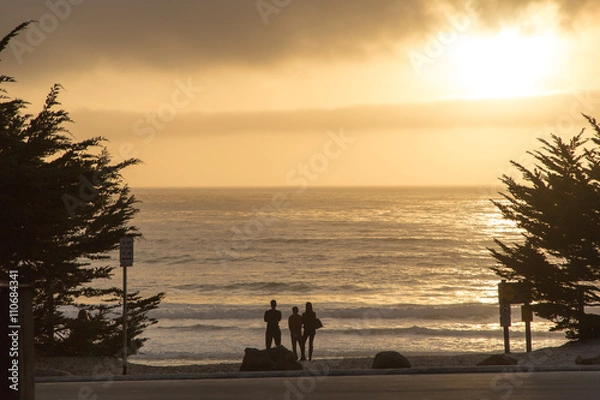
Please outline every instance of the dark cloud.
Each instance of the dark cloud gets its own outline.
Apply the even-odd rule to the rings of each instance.
[[[117,67],[130,68],[141,65],[164,69],[197,69],[227,65],[262,66],[295,57],[304,58],[318,58],[325,61],[349,58],[364,58],[375,52],[386,51],[392,43],[423,36],[448,23],[446,12],[462,12],[469,6],[478,11],[478,19],[491,26],[496,22],[515,18],[531,10],[527,5],[547,3],[537,0],[485,0],[466,2],[459,0],[438,1],[422,0],[183,0],[176,1],[140,0],[50,0],[46,2],[9,0],[0,15],[0,25],[5,33],[24,20],[39,19],[38,27],[31,27],[18,38],[24,44],[20,51],[3,57],[3,63],[40,73],[45,69],[82,70],[106,61]],[[591,12],[598,2],[554,0],[563,12],[565,21],[573,22],[578,14]]]
[[[427,7],[421,1],[386,1],[366,2],[361,0],[311,1],[259,0],[141,1],[117,1],[111,0],[89,1],[67,7],[68,0],[50,0],[51,4],[61,4],[52,11],[47,5],[29,6],[16,4],[14,12],[1,15],[2,25],[7,30],[24,20],[40,19],[39,29],[48,31],[44,41],[36,33],[37,27],[32,27],[19,38],[35,49],[35,53],[22,52],[22,59],[45,57],[47,61],[65,66],[94,64],[100,60],[109,61],[117,65],[135,63],[163,68],[232,64],[262,65],[292,56],[299,57],[314,55],[321,57],[360,56],[371,49],[397,39],[400,33],[417,29],[426,21]],[[61,17],[56,28],[52,29],[51,13]],[[263,4],[271,4],[270,8],[264,8]],[[280,8],[274,4],[288,5]]]

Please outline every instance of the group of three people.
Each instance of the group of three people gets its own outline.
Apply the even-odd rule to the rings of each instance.
[[[290,331],[293,353],[298,360],[297,349],[298,344],[301,352],[301,361],[306,360],[305,349],[307,338],[309,342],[308,355],[308,360],[312,360],[314,338],[319,325],[318,320],[310,302],[307,301],[304,314],[299,315],[298,307],[294,306],[292,309],[292,314],[288,319],[288,327]],[[269,349],[274,340],[276,346],[281,345],[281,331],[279,327],[279,323],[282,318],[281,311],[276,309],[277,305],[276,300],[270,300],[271,309],[267,310],[264,315],[264,320],[267,324],[266,331],[266,348]]]

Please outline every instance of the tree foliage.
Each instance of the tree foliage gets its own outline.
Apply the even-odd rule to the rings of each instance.
[[[60,84],[52,87],[40,112],[36,115],[24,113],[29,104],[20,99],[10,99],[4,85],[15,81],[10,77],[0,74],[0,192],[0,279],[6,279],[7,271],[18,270],[21,283],[30,283],[34,289],[34,316],[36,345],[50,354],[90,354],[115,355],[122,345],[120,319],[117,311],[123,292],[117,287],[94,288],[93,282],[110,278],[114,268],[108,264],[107,252],[117,249],[121,237],[141,237],[138,229],[130,223],[137,211],[135,198],[121,176],[122,169],[139,163],[138,159],[128,159],[114,164],[104,145],[105,139],[99,136],[76,142],[65,127],[71,120],[58,101]],[[135,352],[145,339],[138,337],[146,327],[156,322],[147,316],[147,312],[157,307],[163,296],[163,292],[143,300],[136,292],[129,295],[130,348]],[[91,320],[83,322],[68,314],[68,307],[89,311]],[[23,23],[0,41],[0,53],[13,37],[29,23]]]
[[[600,317],[585,313],[585,306],[597,305],[600,301],[600,290],[598,286],[600,273],[600,129],[595,119],[584,115],[594,130],[594,135],[591,140],[584,137],[584,130],[567,141],[553,134],[550,140],[539,139],[542,148],[529,153],[534,159],[534,168],[528,168],[521,164],[512,162],[522,175],[522,179],[518,181],[506,175],[500,179],[506,187],[503,200],[494,202],[505,218],[514,221],[523,233],[523,242],[508,244],[495,239],[498,249],[489,249],[498,263],[492,269],[501,277],[511,281],[521,281],[531,286],[536,314],[555,323],[553,330],[564,330],[569,339],[580,339],[600,336]]]

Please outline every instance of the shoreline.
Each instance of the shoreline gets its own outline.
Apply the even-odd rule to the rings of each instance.
[[[122,363],[120,358],[68,357],[39,357],[36,361],[36,377],[59,376],[73,376],[110,377],[122,374]],[[530,353],[510,353],[509,356],[518,360],[519,364],[531,366],[576,366],[575,360],[579,357],[588,358],[600,356],[600,340],[584,342],[570,342],[558,347],[544,348],[536,350]],[[128,362],[128,375],[183,375],[228,373],[239,372],[243,356],[242,351],[239,362],[229,363],[199,364],[160,366]],[[483,353],[431,354],[422,353],[418,354],[404,353],[400,351],[411,363],[413,368],[434,368],[475,367],[480,362],[493,355],[504,354],[497,352]],[[350,358],[321,358],[317,357],[311,362],[302,362],[304,369],[319,368],[323,367],[332,370],[370,370],[375,353],[372,357]]]

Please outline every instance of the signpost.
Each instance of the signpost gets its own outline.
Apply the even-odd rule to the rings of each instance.
[[[123,375],[127,375],[127,348],[128,350],[127,341],[127,267],[133,266],[133,237],[124,237],[120,239],[120,265],[123,269],[123,313],[122,317],[123,341]]]
[[[506,304],[500,303],[500,324],[503,328],[504,342],[505,353],[510,353],[509,327],[511,326],[511,308],[510,304]]]
[[[525,323],[526,331],[526,346],[527,352],[531,352],[532,348],[531,339],[531,322],[533,319],[533,313],[531,307],[531,292],[530,288],[526,283],[520,282],[507,282],[503,280],[498,285],[498,291],[500,311],[500,324],[503,328],[505,353],[510,353],[510,347],[509,328],[511,325],[511,304],[523,304],[521,309],[522,319]]]
[[[526,333],[526,351],[531,353],[532,349],[531,328],[531,322],[533,319],[533,311],[530,303],[526,303],[521,307],[522,319],[525,323]]]

